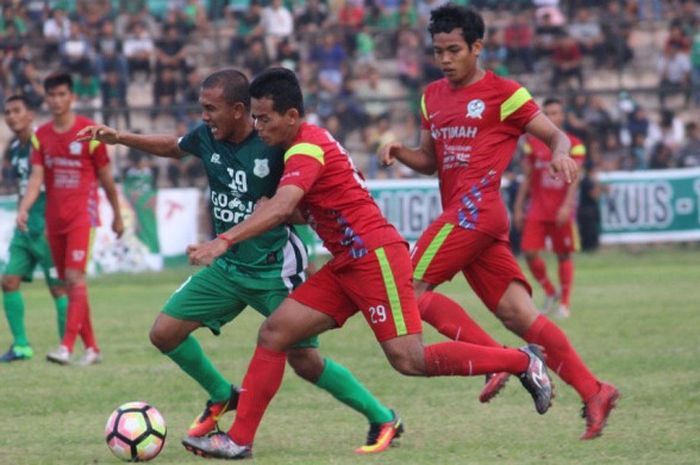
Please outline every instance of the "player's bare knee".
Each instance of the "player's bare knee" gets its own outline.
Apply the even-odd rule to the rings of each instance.
[[[286,349],[286,344],[282,328],[279,324],[275,323],[273,319],[269,318],[264,321],[259,330],[258,337],[258,345],[273,350],[282,351]]]
[[[289,364],[298,376],[310,382],[315,383],[318,381],[324,368],[324,361],[318,354],[314,354],[311,350],[301,349],[299,350],[292,350],[288,351],[287,358]]]
[[[6,275],[2,277],[2,288],[3,292],[13,292],[18,290],[20,286],[20,278],[17,276],[12,276]]]

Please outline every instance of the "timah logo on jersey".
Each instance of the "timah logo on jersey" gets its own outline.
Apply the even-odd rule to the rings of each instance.
[[[263,178],[269,175],[270,171],[268,159],[254,159],[255,165],[253,170],[253,174],[259,178]]]
[[[71,155],[79,156],[81,154],[82,150],[82,145],[80,142],[74,141],[69,146],[69,151]]]
[[[481,119],[483,113],[485,109],[485,103],[480,99],[475,99],[470,101],[467,105],[467,117],[470,118]]]
[[[220,154],[216,153],[214,153],[211,155],[210,162],[213,164],[217,164],[221,165]]]

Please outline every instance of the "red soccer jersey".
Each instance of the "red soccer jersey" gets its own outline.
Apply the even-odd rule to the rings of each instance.
[[[431,132],[435,151],[443,210],[454,213],[454,222],[462,227],[483,232],[503,240],[508,239],[508,225],[507,212],[499,193],[502,174],[510,162],[520,135],[524,132],[524,127],[541,111],[527,90],[516,82],[498,77],[488,70],[482,79],[466,87],[453,89],[445,78],[429,84],[421,100],[422,128]]]
[[[528,213],[528,217],[542,221],[555,221],[557,213],[566,196],[568,185],[563,178],[553,178],[549,173],[549,164],[551,160],[551,151],[547,145],[537,138],[527,135],[523,148],[526,158],[526,162],[531,169]],[[582,167],[586,153],[585,145],[576,136],[566,133],[571,143],[570,156]],[[574,208],[572,216],[576,213]]]
[[[285,167],[279,186],[294,185],[304,190],[305,194],[299,206],[300,210],[323,241],[325,247],[336,257],[360,258],[372,250],[385,245],[403,241],[403,239],[393,226],[386,220],[366,188],[361,174],[356,170],[348,153],[326,130],[315,125],[303,123],[294,141],[285,153]]]
[[[104,145],[98,141],[76,142],[76,135],[79,130],[96,123],[82,116],[76,116],[75,123],[71,129],[63,133],[57,133],[54,129],[52,121],[38,128],[32,140],[32,164],[44,166],[44,180],[46,192],[46,218],[47,230],[52,234],[64,233],[79,227],[99,225],[97,187],[97,170],[110,162]]]

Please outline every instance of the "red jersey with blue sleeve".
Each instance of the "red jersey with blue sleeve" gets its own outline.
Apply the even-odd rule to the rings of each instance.
[[[293,185],[302,189],[305,194],[299,205],[300,210],[309,223],[316,231],[326,247],[336,258],[347,257],[354,259],[363,257],[370,251],[389,244],[405,241],[398,232],[384,217],[365,186],[363,177],[355,168],[349,155],[341,145],[324,129],[308,123],[303,123],[295,139],[284,155],[285,167],[279,186]]]
[[[529,92],[517,82],[499,77],[488,70],[482,79],[466,87],[453,88],[445,78],[428,84],[421,100],[421,112],[422,128],[431,132],[436,159],[443,210],[454,215],[454,224],[466,229],[480,231],[502,240],[508,240],[508,226],[507,211],[499,193],[502,174],[511,160],[519,138],[525,127],[540,111]]]
[[[86,126],[96,124],[89,119],[76,114],[74,126],[68,131],[61,133],[55,132],[52,121],[39,127],[32,138],[32,164],[44,166],[44,181],[46,193],[46,226],[49,234],[59,234],[87,226],[92,227],[99,225],[97,188],[98,182],[97,169],[110,164],[105,145],[98,141],[77,142],[76,133]]]
[[[549,146],[539,139],[528,135],[523,146],[523,151],[526,156],[525,162],[530,166],[530,180],[529,203],[527,214],[529,218],[541,221],[555,222],[558,211],[565,199],[569,186],[562,177],[554,178],[549,172],[549,167],[552,155]],[[570,155],[577,163],[579,167],[583,165],[587,151],[581,140],[575,136],[567,133],[571,146]],[[575,215],[575,209],[572,209],[572,219]]]

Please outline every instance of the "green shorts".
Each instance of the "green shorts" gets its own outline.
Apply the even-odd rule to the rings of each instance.
[[[282,302],[289,295],[290,289],[286,288],[280,277],[279,286],[266,290],[252,289],[244,285],[245,279],[239,279],[236,275],[228,274],[216,266],[211,266],[202,269],[187,279],[170,297],[163,307],[162,312],[176,319],[183,320],[196,321],[209,328],[215,335],[219,335],[222,326],[236,318],[248,305],[265,317],[269,316]],[[318,337],[313,337],[299,342],[293,347],[298,348],[318,348]]]
[[[54,287],[62,284],[62,280],[59,280],[57,270],[54,265],[49,245],[45,235],[25,233],[16,229],[10,243],[8,263],[4,272],[5,275],[17,276],[21,276],[23,281],[28,282],[32,282],[34,270],[38,264],[41,267],[47,283],[48,287]]]

